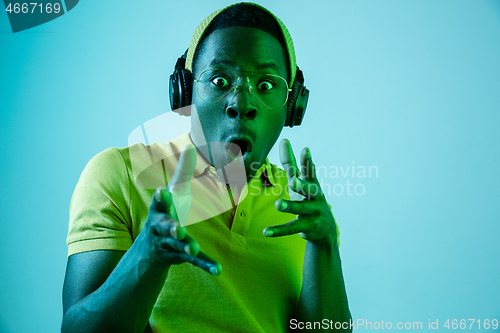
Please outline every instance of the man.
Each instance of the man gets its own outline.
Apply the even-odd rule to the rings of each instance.
[[[63,332],[283,332],[315,322],[320,322],[329,329],[340,328],[348,331],[350,317],[339,255],[336,223],[317,181],[310,151],[306,147],[300,156],[301,172],[297,167],[290,143],[285,139],[280,145],[280,158],[287,174],[268,162],[267,156],[286,122],[290,91],[296,76],[295,57],[291,40],[285,27],[273,14],[256,4],[240,3],[217,11],[199,25],[185,59],[186,73],[192,73],[191,132],[166,143],[155,143],[147,147],[137,144],[121,149],[108,149],[92,159],[83,172],[73,196],[70,210],[69,255],[63,295]],[[148,181],[165,178],[165,188],[152,189]],[[302,201],[291,201],[288,187],[305,197]],[[244,165],[243,175],[238,172],[238,166]]]

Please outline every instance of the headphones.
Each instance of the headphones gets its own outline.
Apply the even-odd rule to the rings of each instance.
[[[176,62],[173,73],[170,77],[169,87],[170,103],[173,112],[186,116],[191,116],[189,108],[182,108],[191,104],[193,85],[193,77],[191,72],[185,69],[186,55],[187,57],[187,50]],[[288,97],[287,106],[287,115],[285,125],[291,127],[300,125],[302,121],[306,108],[309,96],[309,91],[304,85],[304,79],[302,71],[297,66],[295,79]]]

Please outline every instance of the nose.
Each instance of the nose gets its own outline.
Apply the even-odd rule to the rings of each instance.
[[[230,119],[234,119],[241,118],[239,119],[253,120],[257,115],[257,109],[255,105],[256,100],[254,96],[250,92],[250,85],[249,81],[247,77],[239,77],[234,88],[234,93],[232,93],[232,97],[228,104],[226,109],[226,113]]]

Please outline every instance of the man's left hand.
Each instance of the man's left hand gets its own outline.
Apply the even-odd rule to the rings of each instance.
[[[299,172],[290,142],[286,138],[280,142],[280,161],[287,174],[289,189],[304,196],[304,200],[298,201],[286,200],[280,199],[276,201],[275,206],[278,211],[297,215],[296,219],[290,222],[285,224],[268,227],[264,229],[264,235],[268,237],[275,237],[295,234],[299,233],[301,237],[311,242],[319,244],[331,245],[336,242],[337,236],[335,221],[332,213],[328,205],[316,176],[315,166],[312,160],[311,151],[307,148],[303,149],[300,156],[301,168]]]

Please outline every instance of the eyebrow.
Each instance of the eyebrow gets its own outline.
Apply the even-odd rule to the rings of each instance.
[[[267,63],[258,64],[260,65],[256,66],[257,68],[262,69],[272,69],[276,71],[276,72],[280,72],[279,71],[277,64],[276,64],[272,62],[265,62]]]
[[[238,66],[236,65],[238,64],[234,61],[225,59],[215,58],[210,62],[209,66],[220,65],[226,65],[234,67]],[[279,73],[279,69],[277,65],[273,62],[266,62],[264,63],[259,64],[254,68],[259,69],[271,69]]]
[[[219,65],[219,64],[231,66],[235,67],[237,64],[237,63],[231,60],[222,59],[218,58],[216,58],[212,60],[209,65],[211,66],[215,65]]]

